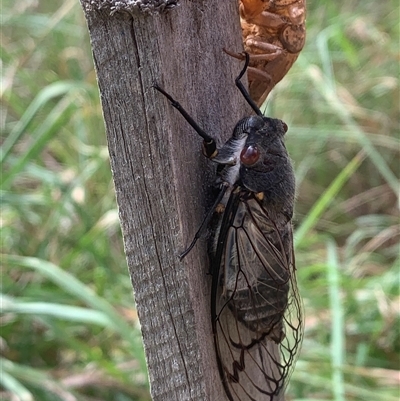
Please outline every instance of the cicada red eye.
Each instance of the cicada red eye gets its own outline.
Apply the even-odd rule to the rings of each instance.
[[[286,123],[282,121],[285,134],[288,130],[288,127]]]
[[[253,145],[250,145],[242,149],[240,156],[240,161],[245,165],[250,166],[254,164],[258,161],[260,154],[260,153],[257,147]]]

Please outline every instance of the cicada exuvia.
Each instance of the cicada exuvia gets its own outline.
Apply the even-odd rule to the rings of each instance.
[[[232,136],[221,148],[217,147],[215,140],[202,130],[177,101],[155,84],[155,88],[164,94],[203,139],[203,154],[219,165],[217,181],[220,191],[212,210],[208,214],[194,240],[181,257],[185,256],[192,248],[205,226],[213,226],[213,239],[209,250],[212,280],[211,317],[218,368],[228,398],[232,401],[283,401],[283,395],[301,346],[303,331],[302,303],[298,293],[293,245],[292,217],[295,194],[295,182],[293,168],[283,140],[287,127],[283,121],[263,116],[256,104],[250,97],[240,80],[248,67],[249,59],[247,53],[245,66],[235,81],[237,86],[257,115],[244,118],[237,123]]]
[[[249,92],[253,100],[259,105],[263,103],[273,88],[287,73],[297,59],[305,43],[306,31],[305,27],[306,7],[306,0],[239,0],[239,9],[244,48],[250,55],[250,66],[248,70]],[[232,56],[241,59],[245,58],[240,54],[228,52]]]

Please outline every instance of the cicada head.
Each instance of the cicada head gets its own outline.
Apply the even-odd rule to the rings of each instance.
[[[289,199],[293,202],[295,189],[293,168],[284,143],[284,136],[287,130],[287,126],[282,120],[265,117],[255,116],[248,119],[239,127],[248,135],[240,154],[240,168],[239,175],[242,186],[255,193],[264,192],[266,196],[272,203],[276,200]]]

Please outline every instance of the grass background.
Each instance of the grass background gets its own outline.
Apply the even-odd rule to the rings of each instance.
[[[2,0],[2,74],[1,97],[2,169],[1,192],[2,289],[0,397],[4,400],[85,401],[103,400],[138,401],[150,400],[143,351],[123,249],[108,158],[104,129],[88,37],[82,11],[77,1]],[[299,280],[307,317],[303,348],[289,388],[290,399],[298,401],[319,400],[398,401],[400,380],[399,291],[399,108],[399,5],[397,1],[308,0],[307,45],[287,77],[279,84],[267,106],[267,114],[281,118],[289,125],[287,144],[295,163],[298,187],[296,214],[296,249]]]

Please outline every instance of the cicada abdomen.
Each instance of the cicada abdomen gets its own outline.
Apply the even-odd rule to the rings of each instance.
[[[295,191],[294,172],[283,141],[287,126],[282,120],[264,117],[239,80],[246,71],[250,58],[246,54],[246,64],[235,83],[257,115],[245,118],[238,122],[230,139],[219,150],[214,140],[197,125],[177,101],[158,86],[155,87],[165,95],[203,139],[203,153],[220,166],[217,181],[221,189],[213,208],[188,248],[181,256],[185,256],[194,245],[201,231],[214,214],[212,224],[214,231],[209,252],[212,276],[211,318],[218,367],[225,391],[230,401],[281,401],[301,345],[303,329],[302,306],[297,288],[293,244],[292,220]]]
[[[239,0],[239,6],[244,48],[250,55],[250,66],[248,70],[249,88],[250,96],[259,106],[263,103],[272,89],[287,73],[297,58],[304,45],[306,32],[305,28],[306,6],[306,0]],[[229,52],[232,56],[243,59],[242,55]]]

